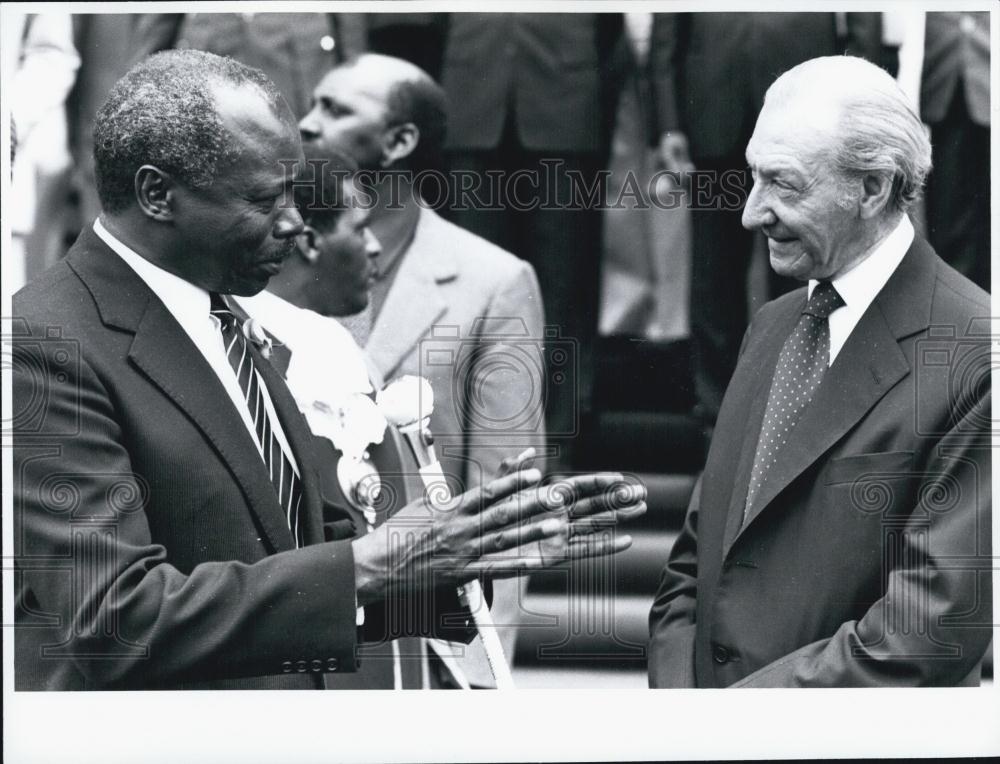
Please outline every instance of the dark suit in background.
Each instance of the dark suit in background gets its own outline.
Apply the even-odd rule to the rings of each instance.
[[[846,341],[790,436],[746,521],[742,522],[750,473],[777,357],[806,303],[803,288],[763,307],[751,326],[721,410],[705,470],[693,496],[684,528],[672,551],[651,612],[650,683],[652,687],[978,685],[982,658],[991,637],[991,478],[988,296],[947,266],[924,241],[917,239]]]
[[[440,79],[445,39],[450,13],[379,13],[357,14],[364,17],[361,23],[366,33],[367,49],[372,52],[408,60],[425,71],[436,81]]]
[[[75,162],[74,185],[78,195],[79,209],[76,231],[89,224],[98,216],[100,209],[94,176],[93,137],[92,133],[95,116],[113,86],[127,71],[134,55],[134,27],[139,16],[130,14],[73,14],[74,44],[82,60],[76,82],[67,102],[67,113],[70,147]]]
[[[597,329],[600,239],[600,213],[596,206],[579,204],[567,209],[538,209],[547,200],[560,200],[569,208],[572,190],[566,171],[580,172],[587,186],[606,161],[614,105],[619,91],[616,51],[623,45],[621,14],[456,13],[449,16],[441,81],[447,95],[449,114],[447,142],[450,168],[483,174],[489,170],[502,171],[507,178],[519,170],[538,171],[538,184],[519,183],[517,200],[533,209],[513,209],[509,198],[501,211],[470,207],[450,210],[452,221],[529,261],[536,271],[546,307],[546,321],[578,344],[579,374],[575,384],[549,389],[548,431],[562,450],[556,461],[566,466],[571,460],[572,437],[578,431],[579,413],[588,410],[592,381],[593,344]],[[540,162],[547,159],[560,163],[553,179]]]
[[[848,14],[838,29],[837,13],[680,13],[655,15],[651,39],[650,62],[657,137],[667,131],[682,131],[688,140],[691,158],[696,169],[719,173],[746,170],[744,152],[768,87],[781,73],[810,58],[847,52],[878,62],[881,52],[881,22],[879,13]],[[714,422],[734,366],[748,317],[746,293],[754,236],[740,225],[742,204],[716,210],[697,204],[692,215],[692,251],[690,313],[696,392],[705,422]],[[698,188],[711,200],[724,199],[724,189],[719,182],[706,182]],[[794,287],[794,282],[775,276],[770,270],[772,297]],[[745,200],[750,180],[743,178],[736,184]]]
[[[928,181],[926,202],[929,240],[955,268],[989,292],[990,286],[990,191],[989,16],[988,12],[927,12],[924,63],[920,97],[921,119],[931,127],[933,169]]]
[[[232,57],[244,64],[260,69],[275,83],[297,117],[306,113],[314,86],[331,67],[362,47],[363,35],[354,14],[287,13],[211,13],[207,14],[143,14],[136,23],[133,63],[156,51],[173,48],[192,48]]]

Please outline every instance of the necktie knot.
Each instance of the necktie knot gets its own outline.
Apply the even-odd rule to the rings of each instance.
[[[820,281],[815,288],[802,313],[824,319],[828,318],[836,310],[846,304],[830,281]]]
[[[225,302],[220,294],[213,292],[210,295],[210,314],[218,318],[224,328],[233,328],[237,322],[235,315]]]

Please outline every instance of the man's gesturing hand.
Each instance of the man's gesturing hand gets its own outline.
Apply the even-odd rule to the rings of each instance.
[[[410,503],[379,528],[353,543],[358,604],[362,605],[382,599],[390,589],[397,593],[423,591],[447,584],[460,585],[483,573],[495,578],[513,576],[560,562],[570,558],[614,553],[631,545],[629,537],[595,536],[596,531],[607,530],[616,522],[645,512],[644,491],[640,486],[627,486],[620,475],[588,475],[569,478],[552,486],[538,487],[541,475],[537,469],[520,469],[444,502],[435,500],[432,487],[422,499]]]

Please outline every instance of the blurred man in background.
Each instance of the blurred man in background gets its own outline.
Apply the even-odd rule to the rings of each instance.
[[[929,179],[926,208],[929,240],[951,265],[986,290],[990,290],[990,187],[989,12],[927,12],[923,72],[920,95],[921,117],[931,128],[933,169]]]
[[[369,54],[334,69],[315,88],[312,109],[299,123],[304,149],[310,160],[332,161],[339,152],[348,153],[367,174],[372,205],[370,224],[383,249],[366,308],[343,321],[388,381],[407,374],[427,377],[435,393],[431,427],[446,476],[462,491],[495,477],[505,456],[529,446],[543,451],[545,434],[542,404],[542,301],[531,265],[443,219],[426,206],[414,181],[421,172],[437,165],[446,129],[445,95],[424,71],[401,59]],[[512,655],[519,610],[519,583],[496,585],[493,611],[508,655]],[[484,654],[476,654],[461,662],[472,685],[492,685]]]

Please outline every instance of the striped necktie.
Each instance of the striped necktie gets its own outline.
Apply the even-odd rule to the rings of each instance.
[[[218,319],[228,360],[235,373],[247,405],[266,468],[280,504],[285,514],[288,526],[295,539],[296,548],[302,546],[302,540],[299,515],[302,498],[302,487],[293,467],[275,434],[264,401],[264,384],[258,373],[246,340],[241,330],[237,318],[219,294],[211,293],[210,313]]]
[[[814,289],[794,329],[782,347],[772,382],[753,464],[744,511],[745,523],[770,469],[774,465],[784,443],[818,388],[829,364],[830,338],[828,316],[845,303],[829,281],[821,281]]]

